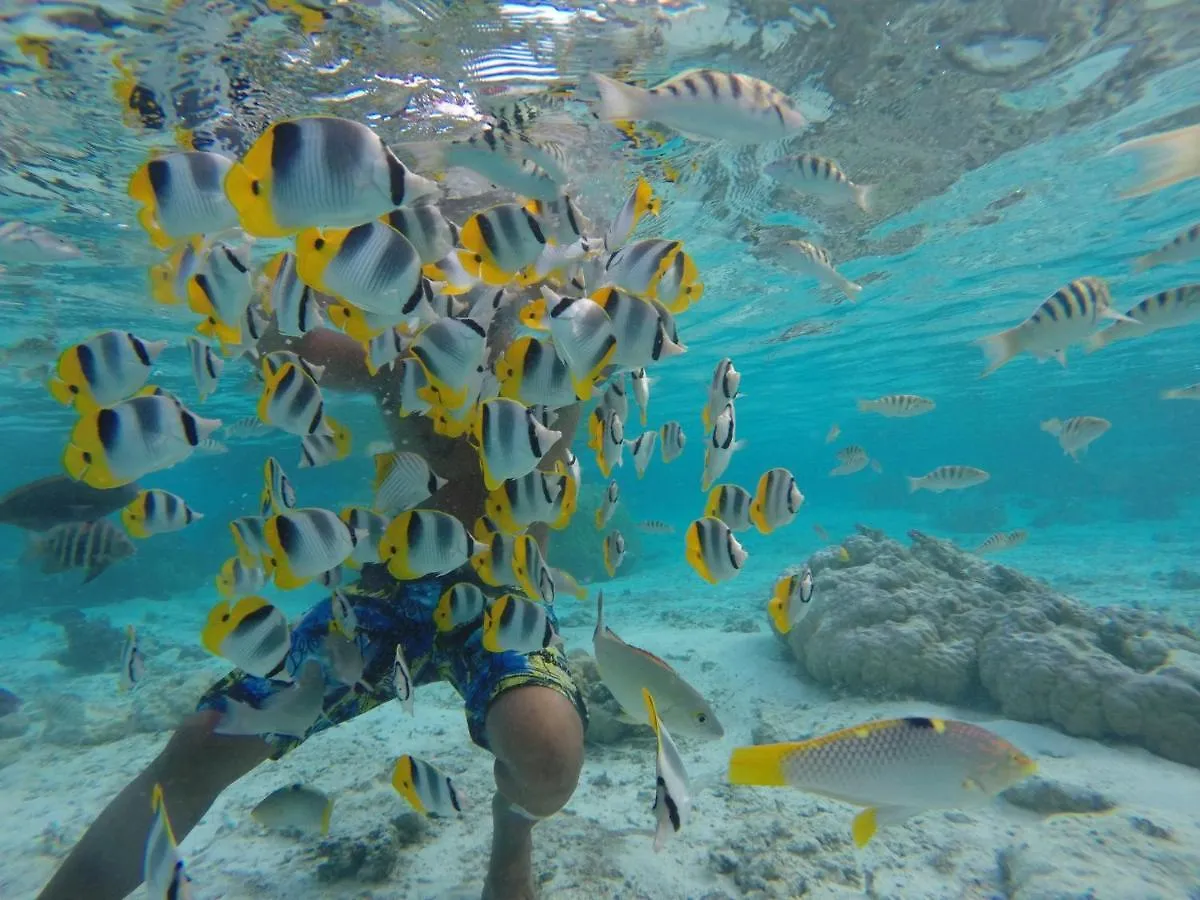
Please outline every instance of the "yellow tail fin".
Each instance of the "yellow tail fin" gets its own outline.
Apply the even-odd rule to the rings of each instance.
[[[790,743],[779,743],[736,748],[733,751],[730,760],[728,777],[731,784],[768,786],[783,786],[787,784],[783,763],[787,756],[795,745]]]

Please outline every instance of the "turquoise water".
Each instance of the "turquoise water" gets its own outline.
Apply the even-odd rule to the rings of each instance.
[[[650,180],[664,212],[641,223],[635,236],[681,239],[698,268],[705,296],[676,318],[686,354],[651,367],[650,428],[677,419],[689,437],[683,457],[637,478],[626,447],[618,519],[630,549],[617,577],[589,582],[589,602],[557,601],[566,649],[592,652],[594,590],[605,589],[609,624],[626,639],[668,659],[715,704],[727,731],[721,743],[681,742],[696,798],[692,821],[663,854],[650,855],[653,745],[642,736],[588,747],[580,788],[566,812],[535,829],[534,871],[548,897],[886,896],[891,897],[1200,897],[1200,775],[1176,754],[1171,762],[1115,735],[1068,737],[1048,719],[1015,724],[993,705],[939,705],[935,696],[881,696],[819,683],[769,631],[764,607],[779,574],[868,526],[905,543],[911,529],[972,549],[997,530],[1028,529],[1028,542],[995,559],[1090,607],[1139,607],[1195,628],[1200,622],[1200,403],[1161,401],[1160,392],[1200,381],[1195,324],[1039,365],[1026,354],[984,380],[978,339],[1018,324],[1059,287],[1083,275],[1107,279],[1119,311],[1156,292],[1200,281],[1200,259],[1135,272],[1132,262],[1198,222],[1200,179],[1127,201],[1117,195],[1138,179],[1134,160],[1105,153],[1123,141],[1193,123],[1200,100],[1199,22],[1187,4],[922,4],[616,3],[604,5],[386,2],[330,5],[321,32],[306,35],[296,15],[257,4],[15,4],[0,15],[2,219],[44,227],[79,252],[40,260],[10,241],[0,247],[0,342],[9,349],[0,378],[5,448],[0,494],[61,471],[60,456],[78,414],[50,398],[37,365],[106,328],[169,341],[151,377],[200,415],[230,422],[254,414],[261,388],[248,361],[228,358],[216,395],[198,404],[185,343],[196,316],[149,299],[146,270],[163,259],[139,225],[125,183],[138,166],[186,129],[200,147],[239,157],[270,122],[299,115],[339,116],[368,124],[407,162],[423,159],[421,147],[473,135],[482,111],[518,100],[538,114],[529,134],[565,148],[570,193],[601,235],[639,174]],[[266,456],[280,459],[304,505],[335,510],[371,499],[368,445],[391,437],[372,396],[327,389],[326,408],[354,435],[351,456],[322,469],[299,469],[299,439],[278,430],[214,437],[226,447],[137,480],[184,497],[205,518],[178,533],[154,536],[85,586],[78,570],[46,575],[25,553],[31,534],[5,524],[0,556],[0,686],[24,700],[22,712],[0,717],[0,795],[30,826],[4,839],[0,897],[34,897],[102,806],[155,755],[201,691],[229,667],[198,645],[220,567],[233,551],[226,523],[256,510]],[[458,700],[446,685],[420,689],[415,720],[388,705],[322,736],[230,789],[183,846],[199,897],[422,897],[478,895],[487,852],[491,760],[467,741]],[[954,833],[946,823],[902,827],[891,844],[859,855],[824,838],[847,830],[852,811],[799,794],[738,793],[722,782],[729,749],[754,742],[767,719],[774,740],[807,737],[867,719],[927,713],[988,724],[1038,759],[1046,776],[1113,795],[1121,815],[1080,821],[998,818]],[[788,93],[812,124],[797,137],[744,148],[699,143],[643,123],[641,150],[595,118],[591,70],[648,85],[696,65],[752,74]],[[433,825],[385,878],[318,878],[319,839],[289,840],[264,832],[247,815],[256,802],[287,780],[313,781],[337,800],[332,839],[363,843],[407,808],[389,786],[391,762],[404,752],[438,759],[473,802],[467,818]],[[794,523],[769,535],[739,534],[749,558],[735,580],[709,586],[684,562],[684,530],[704,510],[701,412],[713,367],[725,356],[742,372],[736,435],[745,442],[720,480],[751,489],[769,467],[789,468],[806,499]],[[876,185],[872,212],[823,205],[780,186],[762,171],[773,160],[798,151],[833,157],[856,182]],[[584,499],[571,532],[550,538],[550,564],[598,574],[602,535],[589,525],[603,479],[581,428],[572,445],[582,464]],[[840,273],[865,286],[856,304],[787,268],[778,245],[799,237],[829,248]],[[996,874],[1019,842],[1083,856],[1074,883]],[[512,195],[456,168],[441,181],[444,212],[457,222]],[[1111,428],[1074,463],[1038,423],[1082,414],[1110,420]],[[905,479],[950,463],[984,468],[991,480],[964,492],[909,494]],[[1113,845],[1128,841],[1130,816],[1172,823],[1171,844],[1137,844],[1118,863],[1087,847],[1092,827]],[[122,114],[117,52],[167,113],[163,125]],[[934,412],[911,420],[857,413],[855,400],[903,392],[936,400]],[[122,628],[138,627],[148,672],[131,696],[116,691]],[[316,585],[286,592],[267,585],[262,596],[297,618],[328,592]],[[832,479],[836,449],[861,444],[881,468]],[[63,623],[77,613],[104,626],[65,654]],[[24,363],[14,349],[28,337],[48,338],[52,350]],[[826,846],[816,853],[769,839],[770,826]],[[762,843],[778,844],[778,879],[762,875]],[[289,241],[262,240],[251,253],[258,266]],[[644,533],[635,524],[652,518],[675,526],[673,535]],[[927,854],[959,854],[940,868]],[[837,874],[860,864],[872,877]]]

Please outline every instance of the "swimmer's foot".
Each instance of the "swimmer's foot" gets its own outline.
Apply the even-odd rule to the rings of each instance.
[[[506,800],[498,792],[493,799],[493,839],[488,871],[481,900],[537,900],[532,871],[532,822],[527,818],[513,811]]]

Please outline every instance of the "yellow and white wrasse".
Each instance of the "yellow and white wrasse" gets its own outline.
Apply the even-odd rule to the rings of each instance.
[[[627,244],[607,257],[603,268],[605,281],[642,299],[656,298],[659,282],[672,267],[676,256],[682,252],[682,242],[657,238],[649,238]]]
[[[212,235],[238,226],[238,214],[225,196],[223,184],[234,162],[217,153],[198,151],[183,151],[154,156],[135,171],[128,185],[128,195],[141,206],[137,218],[155,246],[165,250],[196,235]]]
[[[468,219],[461,228],[459,240],[464,249],[458,252],[459,261],[470,276],[501,287],[513,280],[517,274],[538,262],[546,245],[546,239],[539,223],[529,211],[514,202],[495,206],[477,213]]]
[[[302,437],[313,435],[329,435],[333,432],[325,418],[322,394],[315,380],[301,367],[289,362],[280,367],[274,374],[270,374],[268,366],[264,363],[265,386],[257,408],[258,416],[264,423]]]
[[[611,286],[601,288],[592,294],[592,300],[602,308],[609,317],[616,342],[616,350],[609,362],[623,369],[642,369],[654,363],[686,352],[686,348],[678,343],[678,334],[673,316],[662,304],[654,300],[646,300]]]
[[[988,805],[997,794],[1036,772],[1036,764],[1016,747],[984,728],[960,721],[915,717],[869,722],[804,741],[735,748],[730,759],[729,781],[738,785],[790,786],[866,809],[856,816],[851,830],[856,846],[865,846],[880,827],[899,823],[926,810],[971,808]]]
[[[870,213],[870,196],[873,191],[873,185],[862,185],[852,182],[834,160],[808,154],[799,154],[779,158],[766,165],[763,171],[789,188],[799,192],[811,195],[829,204],[852,204],[865,213]]]
[[[298,272],[296,254],[282,251],[268,266],[268,272],[271,279],[268,297],[270,310],[274,313],[280,335],[297,337],[326,324],[314,288],[302,281]]]
[[[297,782],[276,790],[257,804],[250,813],[251,818],[260,825],[268,829],[293,831],[324,836],[328,834],[334,803],[333,799],[316,789]]]
[[[591,73],[600,92],[599,117],[606,121],[656,121],[669,126],[690,139],[719,141],[738,145],[753,144],[783,139],[799,132],[808,124],[789,97],[766,82],[748,75],[707,69],[692,69],[674,76],[649,89],[628,85],[597,73]]]
[[[268,549],[263,558],[266,570],[273,575],[276,586],[283,590],[298,588],[344,562],[353,553],[358,536],[335,512],[321,508],[299,508],[282,512],[266,520],[264,527],[264,539]]]
[[[750,507],[750,517],[756,528],[763,534],[769,534],[776,529],[791,524],[804,501],[804,496],[799,489],[792,473],[785,468],[778,467],[769,470],[760,477],[754,498]]]
[[[225,194],[237,211],[243,228],[257,237],[280,237],[292,235],[308,227],[353,227],[383,215],[391,210],[437,194],[436,184],[408,170],[372,130],[357,122],[333,117],[311,117],[280,121],[268,127],[225,178]]]
[[[660,439],[662,451],[662,459],[665,464],[672,462],[681,455],[686,445],[686,436],[679,422],[673,420],[664,424],[660,430]]]
[[[631,453],[638,479],[642,479],[653,457],[658,435],[657,431],[653,430],[644,431],[631,445]]]
[[[1160,398],[1166,400],[1200,400],[1200,383],[1195,383],[1183,387],[1164,390],[1160,395]]]
[[[1190,284],[1181,287],[1168,290],[1144,299],[1124,314],[1126,318],[1091,336],[1085,344],[1085,352],[1093,352],[1118,341],[1145,336],[1164,329],[1183,326],[1200,320],[1200,284]]]
[[[481,543],[470,559],[471,567],[485,584],[497,587],[517,587],[520,582],[515,572],[516,545],[519,535],[511,536],[497,531],[485,533],[477,526],[475,536]],[[487,517],[481,517],[481,521],[488,522]]]
[[[467,530],[466,526],[454,516],[433,509],[415,509],[402,512],[393,519],[379,545],[379,553],[393,577],[402,580],[414,580],[429,575],[440,575],[448,573],[467,563],[473,554],[484,548]]]
[[[734,484],[717,484],[710,490],[704,513],[705,517],[717,518],[724,522],[732,531],[744,531],[753,527],[750,511],[754,497],[746,489]]]
[[[100,333],[94,337],[66,349],[59,357],[47,386],[51,394],[60,404],[72,405],[82,414],[103,406],[110,406],[130,397],[143,388],[150,376],[154,362],[168,345],[167,341],[146,341],[128,332],[114,330]]]
[[[459,228],[444,217],[437,205],[430,202],[394,209],[380,220],[397,231],[406,238],[416,251],[423,265],[436,263],[454,250],[459,241]]]
[[[485,650],[494,653],[510,652],[528,654],[545,649],[555,639],[556,635],[544,605],[510,594],[505,594],[493,601],[485,611],[482,629],[482,644]]]
[[[356,536],[356,542],[353,551],[347,559],[343,561],[345,565],[356,568],[366,563],[377,563],[382,561],[379,552],[379,545],[390,523],[390,518],[370,509],[351,506],[340,511],[339,517]]]
[[[153,535],[178,531],[205,517],[190,508],[182,497],[160,489],[142,490],[130,504],[123,508],[121,515],[122,523],[131,536],[138,538],[147,538]]]
[[[1200,124],[1197,124],[1128,141],[1119,145],[1108,152],[1117,154],[1132,152],[1137,154],[1144,173],[1143,181],[1119,195],[1123,199],[1141,196],[1157,191],[1183,181],[1200,176]]]
[[[776,581],[767,607],[769,616],[776,629],[783,634],[788,634],[807,614],[811,608],[810,604],[814,591],[814,579],[810,568],[806,565],[800,573],[784,576]]]
[[[271,376],[276,374],[285,364],[292,364],[297,366],[315,382],[321,382],[326,367],[313,364],[293,351],[285,350],[269,352],[261,357],[261,371],[260,375],[264,381]]]
[[[242,321],[254,295],[253,279],[249,266],[249,254],[247,246],[238,251],[224,242],[213,242],[202,255],[196,272],[188,283],[188,305],[192,311],[207,318],[198,329],[207,336],[217,338],[224,344],[239,344],[242,339]]]
[[[268,576],[264,569],[257,565],[246,565],[236,555],[225,561],[216,579],[216,587],[219,594],[228,601],[253,594],[259,591],[267,584]]]
[[[414,697],[415,689],[409,667],[404,654],[402,642],[397,642],[392,673],[392,686],[397,699],[401,705],[411,716],[414,712]]]
[[[393,515],[401,511],[414,508],[443,487],[448,481],[435,473],[424,458],[418,454],[410,452],[390,452],[374,456],[375,476],[373,484],[373,509],[385,515]]]
[[[498,489],[505,480],[519,478],[531,472],[562,437],[562,432],[548,429],[535,419],[529,409],[516,401],[502,398],[495,398],[480,404],[471,432],[475,444],[479,450],[486,488],[490,491]]]
[[[597,622],[593,638],[594,656],[602,681],[632,721],[642,721],[641,712],[644,708],[642,690],[648,690],[654,698],[659,717],[674,734],[711,740],[720,739],[725,733],[710,704],[666,662],[648,651],[625,642],[607,627],[604,616],[603,593],[599,592],[597,607]]]
[[[733,404],[728,402],[722,412],[717,416],[706,444],[701,489],[707,491],[725,471],[735,452],[744,446],[744,442],[736,439],[736,418]]]
[[[498,489],[489,492],[485,502],[486,514],[504,534],[518,534],[536,522],[544,522],[554,527],[564,527],[574,509],[564,510],[564,503],[567,499],[568,475],[545,472],[535,469],[521,478],[506,480]]]
[[[118,680],[118,690],[123,693],[133,690],[144,676],[145,670],[145,657],[140,649],[136,629],[130,624],[126,629],[126,639],[123,645],[120,661],[120,670]]]
[[[685,560],[707,583],[716,584],[731,579],[739,573],[748,555],[731,530],[722,520],[706,516],[692,522],[687,529],[685,544]]]
[[[990,474],[981,469],[960,465],[947,465],[936,468],[924,476],[918,477],[908,477],[909,492],[913,493],[920,490],[928,490],[935,493],[939,493],[949,490],[961,490],[979,485],[990,479]]]
[[[480,324],[470,319],[442,319],[421,330],[410,347],[411,353],[420,361],[430,386],[435,389],[441,405],[450,408],[460,408],[468,398],[471,383],[483,372],[487,356],[487,332]]]
[[[302,231],[296,238],[297,272],[304,282],[326,293],[338,296],[363,311],[382,317],[391,324],[400,322],[409,303],[419,301],[418,291],[421,287],[421,260],[412,244],[399,232],[377,219],[349,228],[313,228]]]
[[[975,553],[982,555],[999,552],[1019,546],[1025,543],[1028,537],[1028,531],[1024,529],[1017,529],[1010,532],[998,532],[991,535],[987,538],[975,549]]]
[[[194,238],[179,246],[166,260],[150,267],[148,271],[151,295],[155,302],[167,306],[183,305],[188,303],[188,285],[203,259],[205,244],[203,238]]]
[[[263,518],[296,506],[297,498],[293,485],[280,464],[275,457],[269,457],[264,464],[264,488],[260,502]]]
[[[1065,366],[1068,346],[1086,340],[1103,319],[1127,320],[1125,316],[1112,309],[1112,297],[1106,280],[1094,277],[1085,277],[1071,282],[1057,291],[1039,306],[1031,316],[1017,326],[977,341],[985,355],[986,367],[981,377],[985,377],[1003,366],[1019,353],[1028,352],[1040,361],[1053,357]]]
[[[734,367],[732,359],[726,357],[719,361],[714,370],[709,389],[705,406],[702,411],[702,420],[706,430],[712,429],[718,415],[730,404],[743,394],[739,393],[741,375]]]
[[[626,551],[624,538],[620,531],[614,529],[605,536],[603,544],[603,563],[609,578],[613,578],[624,560]]]
[[[1134,272],[1140,272],[1159,265],[1188,262],[1200,258],[1200,223],[1180,233],[1166,245],[1157,250],[1139,257],[1133,263]]]
[[[526,335],[519,337],[509,345],[495,365],[495,373],[499,383],[500,396],[531,406],[540,405],[556,408],[573,404],[577,399],[570,369],[558,354],[553,343]]]
[[[199,418],[167,393],[134,397],[109,407],[102,407],[83,415],[75,425],[62,458],[64,467],[71,477],[97,488],[110,488],[128,484],[152,472],[169,468],[188,458],[199,444],[221,426],[220,420]]]
[[[648,408],[650,396],[650,387],[651,381],[646,372],[645,368],[637,368],[630,373],[633,394],[635,403],[638,408],[640,424],[645,427],[648,420]]]
[[[552,574],[547,566],[539,543],[530,534],[523,534],[516,537],[513,547],[513,572],[517,580],[517,585],[527,597],[552,605],[557,594]]]
[[[560,568],[551,567],[550,572],[555,584],[556,594],[568,594],[581,601],[585,600],[587,596],[587,591],[572,574]]]
[[[349,430],[331,417],[326,416],[324,420],[331,433],[307,435],[301,440],[301,454],[299,468],[312,468],[324,466],[348,457],[352,447],[352,438]]]
[[[392,784],[395,790],[409,802],[417,812],[427,815],[449,816],[463,812],[463,801],[450,778],[428,762],[405,754],[397,760],[392,773]]]
[[[604,529],[614,513],[619,501],[619,484],[613,479],[608,485],[600,505],[596,510],[595,519],[596,527],[599,531]]]
[[[690,814],[691,806],[691,788],[682,759],[669,732],[659,716],[650,690],[643,688],[642,693],[651,726],[655,734],[657,747],[656,758],[656,780],[655,799],[652,809],[657,823],[654,844],[655,853],[662,850],[668,838],[681,831]]]
[[[211,653],[224,658],[254,677],[291,680],[285,664],[291,648],[291,633],[287,618],[284,612],[259,596],[248,596],[233,602],[222,601],[211,608],[201,635],[201,644]]]
[[[540,290],[547,305],[548,326],[556,351],[569,368],[576,395],[579,399],[588,399],[592,393],[592,388],[615,355],[617,345],[611,321],[603,308],[588,298],[560,296],[544,285]]]
[[[142,874],[147,893],[151,898],[167,900],[193,900],[193,894],[189,877],[169,820],[162,785],[155,783],[151,799],[152,818],[144,850]]]
[[[1077,416],[1063,420],[1056,418],[1051,418],[1040,423],[1040,429],[1056,437],[1065,454],[1077,460],[1079,455],[1086,450],[1091,443],[1109,430],[1112,423],[1108,420],[1099,417],[1087,416]]]
[[[186,340],[189,351],[193,380],[196,386],[201,404],[215,391],[224,366],[224,360],[218,356],[210,345],[190,335]]]
[[[597,464],[603,476],[607,478],[615,467],[623,465],[624,431],[621,419],[617,411],[609,410],[605,419],[602,431],[600,435],[600,447],[597,453]]]
[[[606,418],[609,411],[616,412],[623,426],[628,421],[629,403],[625,385],[625,373],[619,373],[612,378],[601,396],[598,406]]]
[[[651,186],[645,178],[639,177],[632,191],[616,214],[604,236],[605,249],[611,253],[621,248],[631,237],[637,225],[645,215],[659,216],[662,208],[661,200],[654,196]]]
[[[781,247],[780,260],[790,269],[817,280],[842,292],[848,300],[855,302],[862,291],[862,286],[841,275],[832,264],[828,251],[807,241],[796,240],[785,242]]]
[[[840,464],[830,471],[829,475],[834,477],[854,474],[866,468],[871,460],[865,449],[858,445],[849,445],[837,451],[836,456]]]
[[[214,734],[237,735],[261,735],[276,734],[303,738],[321,715],[326,684],[321,662],[309,657],[295,674],[293,684],[274,691],[258,706],[232,699],[227,700],[223,714],[213,730]]]
[[[261,564],[262,557],[270,551],[265,538],[266,516],[243,516],[231,520],[229,527],[234,540],[238,558],[245,566],[257,566]]]
[[[918,395],[908,394],[884,395],[874,399],[861,399],[856,401],[856,405],[859,412],[870,413],[876,413],[882,416],[892,418],[907,418],[919,416],[933,411],[936,405],[934,401]]]
[[[487,603],[487,598],[479,587],[469,582],[457,582],[443,592],[433,613],[433,620],[438,632],[447,633],[463,626],[477,622],[483,616]]]

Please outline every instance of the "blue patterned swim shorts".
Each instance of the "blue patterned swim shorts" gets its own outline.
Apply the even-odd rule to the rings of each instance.
[[[345,592],[353,605],[358,624],[357,641],[366,661],[361,682],[375,687],[347,686],[332,676],[329,660],[323,656],[323,644],[331,622],[331,600],[320,600],[293,628],[286,670],[295,674],[307,659],[319,660],[326,679],[323,714],[303,738],[274,734],[262,736],[276,748],[272,758],[279,758],[315,733],[351,719],[395,698],[391,677],[397,644],[402,645],[414,686],[442,681],[451,683],[463,699],[471,739],[486,749],[486,715],[492,700],[508,689],[535,684],[558,691],[575,705],[586,726],[587,716],[584,698],[573,680],[565,655],[557,645],[525,656],[514,652],[493,653],[483,649],[479,624],[465,626],[450,633],[437,632],[432,616],[442,592],[458,579],[441,577],[396,583],[381,566],[366,566],[360,583]],[[200,699],[198,709],[223,711],[227,698],[258,707],[285,683],[256,677],[236,669],[212,686]]]

